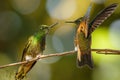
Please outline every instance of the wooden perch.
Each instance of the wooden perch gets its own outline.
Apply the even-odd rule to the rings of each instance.
[[[38,55],[37,57],[27,61],[19,62],[8,64],[0,66],[0,69],[3,68],[17,65],[24,64],[29,62],[36,61],[40,59],[48,58],[49,57],[62,56],[67,55],[74,54],[78,51],[67,51],[69,52],[57,53],[45,55]],[[108,54],[116,55],[120,55],[120,50],[106,49],[91,49],[91,51],[93,51],[99,54],[105,54],[110,55]]]

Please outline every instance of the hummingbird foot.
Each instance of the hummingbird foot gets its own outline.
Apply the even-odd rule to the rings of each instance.
[[[39,54],[35,57],[39,58],[43,55]],[[39,60],[40,62],[40,59]]]

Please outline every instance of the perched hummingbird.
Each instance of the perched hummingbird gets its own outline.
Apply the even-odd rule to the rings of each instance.
[[[41,25],[39,31],[30,37],[29,38],[27,42],[23,51],[22,57],[21,61],[26,61],[34,58],[38,56],[36,55],[40,55],[38,54],[42,55],[43,54],[43,50],[45,50],[45,44],[46,36],[50,30],[54,26],[59,23],[54,23],[56,24],[52,24],[51,26],[43,25]],[[36,61],[32,61],[34,62],[30,62],[25,64],[20,65],[20,66],[15,76],[15,80],[22,80],[31,69],[34,65],[35,65]]]
[[[91,33],[106,20],[115,10],[118,4],[117,3],[113,3],[115,4],[112,4],[107,7],[98,13],[96,17],[90,22],[89,21],[89,17],[91,9],[91,6],[89,7],[87,12],[85,16],[77,19],[78,20],[72,21],[67,21],[67,23],[75,23],[77,26],[75,39],[74,41],[75,45],[75,49],[77,52],[77,58],[78,66],[80,67],[86,64],[87,65],[91,68],[93,68],[93,63],[91,55]]]

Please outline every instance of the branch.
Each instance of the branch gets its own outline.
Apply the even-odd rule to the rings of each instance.
[[[51,57],[58,56],[62,56],[67,55],[74,54],[78,51],[67,51],[69,52],[57,53],[45,55],[39,55],[36,57],[30,60],[26,61],[13,63],[0,66],[0,70],[2,68],[18,65],[28,63],[33,61],[37,61],[37,60],[46,58]],[[93,51],[99,54],[107,54],[120,55],[120,50],[104,49],[91,49],[91,51]]]
[[[110,56],[110,54],[115,55],[120,55],[120,50],[107,49],[90,49],[93,51],[99,54],[107,54],[105,55],[109,54]]]
[[[77,52],[75,51],[68,51],[70,52],[58,53],[51,54],[45,55],[39,55],[36,57],[30,60],[25,61],[21,62],[19,62],[8,64],[1,66],[0,65],[0,69],[3,68],[17,65],[28,63],[33,61],[37,61],[37,60],[49,57],[60,56],[71,54],[73,54]]]

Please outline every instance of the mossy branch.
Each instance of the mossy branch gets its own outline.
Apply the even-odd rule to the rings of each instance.
[[[0,70],[2,68],[18,65],[28,63],[33,61],[37,61],[37,60],[46,58],[50,57],[61,56],[73,54],[74,54],[78,51],[67,51],[69,52],[57,53],[45,55],[38,55],[37,57],[27,61],[19,62],[8,64],[0,66]],[[91,49],[92,52],[96,52],[98,54],[104,54],[111,55],[109,54],[116,55],[120,55],[120,50],[106,49]]]

